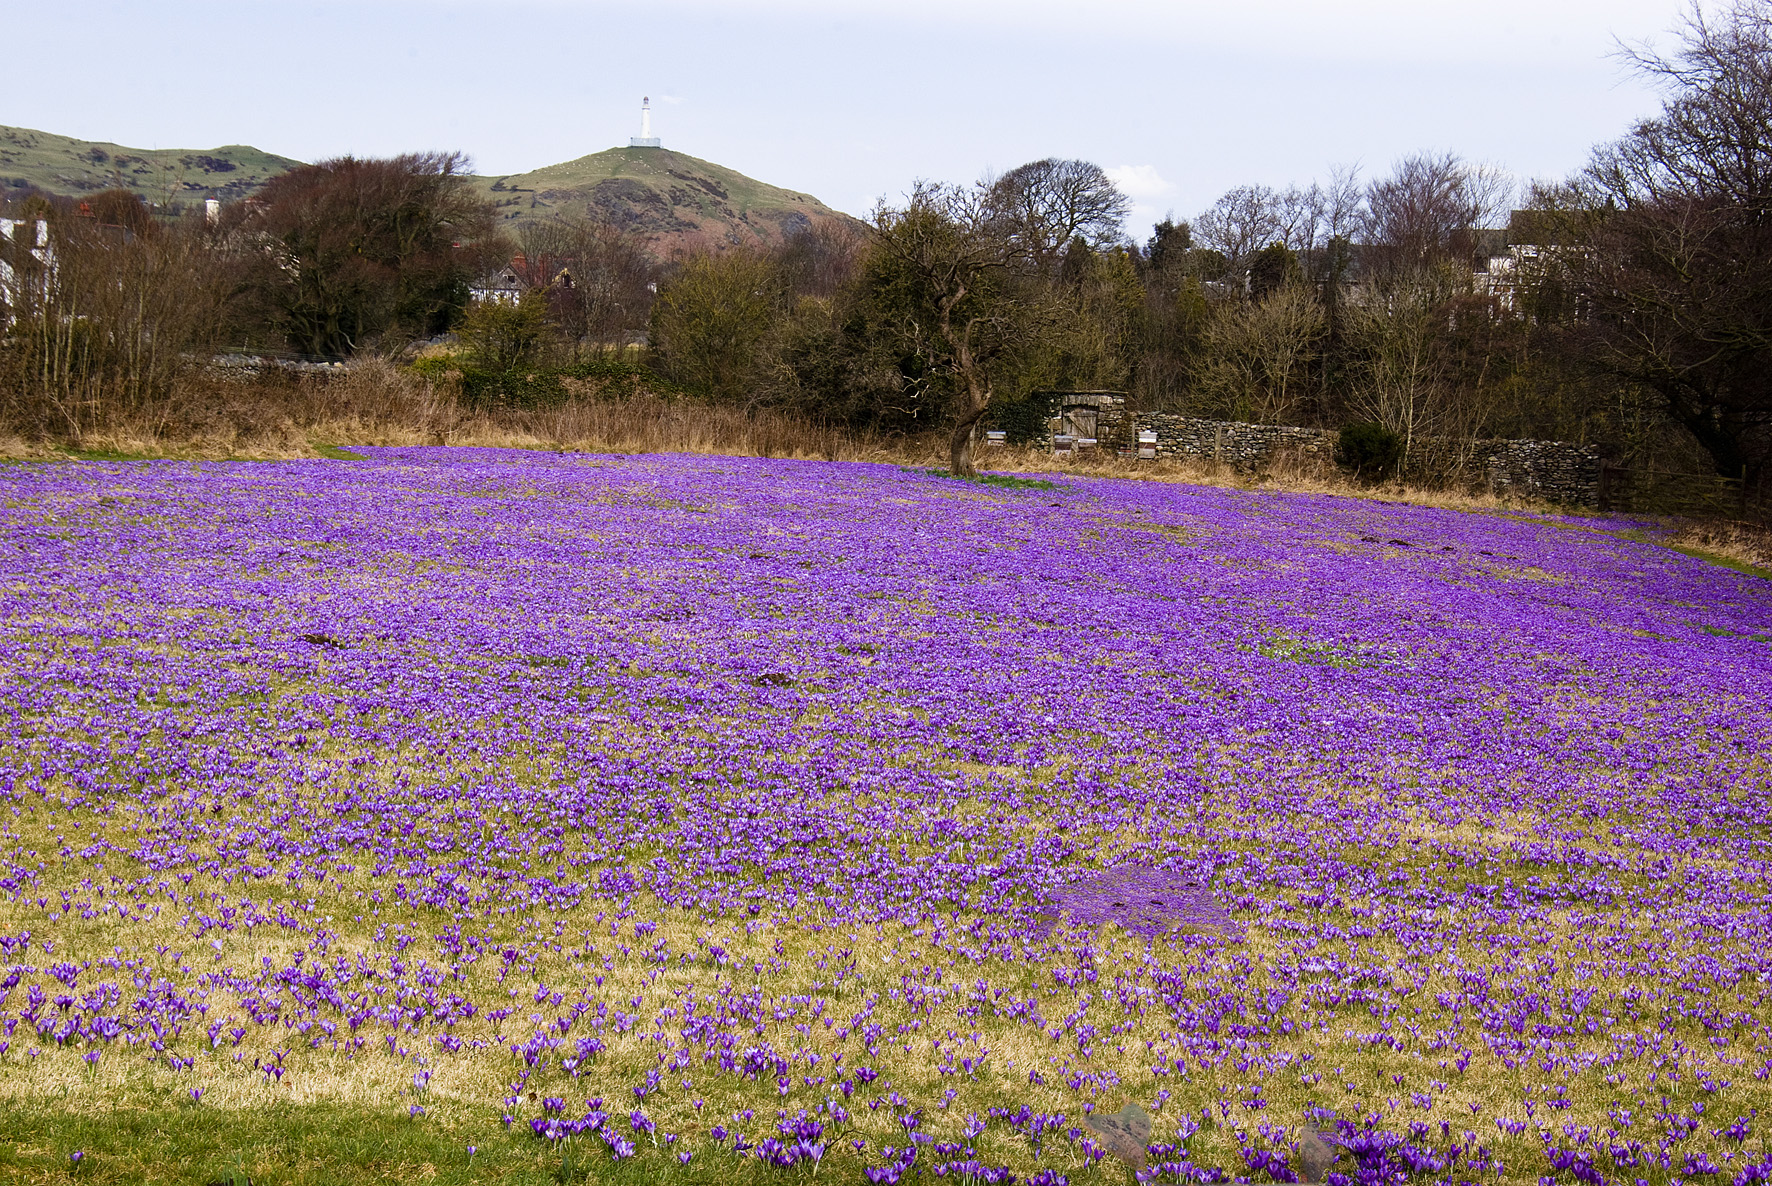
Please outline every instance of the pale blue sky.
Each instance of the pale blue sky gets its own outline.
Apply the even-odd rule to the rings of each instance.
[[[1609,55],[1616,38],[1665,40],[1681,9],[1676,0],[1497,0],[1466,2],[1247,0],[1243,3],[908,0],[595,3],[578,0],[356,0],[352,3],[193,0],[149,5],[100,1],[8,7],[7,83],[0,91],[0,122],[145,147],[206,147],[241,142],[302,159],[435,148],[465,150],[483,173],[514,173],[610,147],[637,133],[640,95],[652,95],[655,131],[668,145],[863,215],[879,196],[896,197],[917,179],[966,180],[1046,155],[1085,157],[1120,173],[1140,205],[1130,230],[1141,238],[1167,209],[1187,218],[1236,183],[1307,181],[1349,162],[1380,173],[1407,151],[1450,149],[1526,177],[1564,175],[1656,103]]]

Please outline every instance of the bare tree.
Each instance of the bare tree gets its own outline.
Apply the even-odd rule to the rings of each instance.
[[[1312,292],[1301,284],[1287,284],[1260,301],[1227,303],[1215,312],[1205,332],[1194,382],[1198,410],[1213,417],[1269,424],[1290,423],[1308,391],[1310,367],[1326,330],[1324,311]]]
[[[1349,239],[1358,231],[1364,218],[1365,198],[1364,187],[1361,183],[1359,166],[1355,164],[1332,167],[1328,183],[1322,188],[1321,234],[1325,240],[1338,238]]]
[[[14,281],[6,286],[0,342],[0,411],[12,426],[80,439],[82,435],[120,417],[163,414],[179,380],[200,363],[218,339],[227,290],[213,257],[214,242],[200,222],[157,225],[133,193],[110,198],[105,223],[43,206],[49,242],[38,246],[34,220],[0,240],[0,253]]]
[[[1679,47],[1667,55],[1642,47],[1624,51],[1629,62],[1664,89],[1663,109],[1614,144],[1602,147],[1575,186],[1585,210],[1563,225],[1571,239],[1553,256],[1571,272],[1587,314],[1580,324],[1588,358],[1603,370],[1657,392],[1672,417],[1690,431],[1723,473],[1756,481],[1772,462],[1772,5],[1740,0],[1710,15],[1694,4],[1684,19]]]
[[[1419,267],[1470,249],[1472,231],[1502,218],[1514,190],[1510,179],[1496,168],[1469,164],[1451,152],[1440,154],[1418,153],[1400,160],[1389,177],[1374,181],[1367,191],[1367,239],[1388,250],[1389,261],[1395,268]]]
[[[1455,267],[1444,266],[1389,273],[1366,302],[1344,311],[1345,329],[1356,361],[1357,377],[1350,400],[1351,410],[1359,418],[1380,424],[1402,438],[1405,465],[1423,436],[1454,433],[1458,384],[1447,335],[1450,304],[1458,293],[1461,280]]]
[[[1221,253],[1229,262],[1233,270],[1240,270],[1254,254],[1281,238],[1285,224],[1280,212],[1280,195],[1270,187],[1259,185],[1234,187],[1192,223],[1194,241],[1203,248]]]
[[[776,251],[777,264],[785,284],[795,296],[826,300],[833,298],[854,276],[867,243],[867,231],[853,223],[829,220],[816,223],[787,237]]]
[[[1682,45],[1671,57],[1642,46],[1621,48],[1621,57],[1667,92],[1661,115],[1641,121],[1629,136],[1599,151],[1585,176],[1590,186],[1599,185],[1607,196],[1633,204],[1669,199],[1714,200],[1755,209],[1763,207],[1772,191],[1772,8],[1761,0],[1735,0],[1712,19],[1695,3],[1682,19]]]
[[[1320,248],[1332,237],[1350,237],[1363,225],[1361,217],[1365,196],[1359,184],[1357,168],[1347,167],[1334,170],[1327,186],[1315,183],[1304,189],[1293,185],[1281,190],[1259,185],[1237,187],[1224,195],[1194,223],[1196,237],[1201,245],[1224,254],[1236,266],[1243,265],[1257,252],[1278,243],[1301,255]]]
[[[1073,239],[1080,238],[1097,251],[1123,240],[1122,225],[1132,206],[1099,166],[1085,161],[1047,158],[1020,166],[991,182],[985,196],[991,218],[999,223],[998,235],[1042,270],[1053,264]]]
[[[598,351],[622,348],[632,335],[645,328],[652,308],[659,272],[634,235],[608,222],[564,216],[541,225],[551,226],[552,240],[535,246],[553,251],[548,268],[550,314],[575,347],[586,344]]]
[[[1297,253],[1307,252],[1318,244],[1327,215],[1327,194],[1319,185],[1314,183],[1305,190],[1292,185],[1277,195],[1276,212],[1279,224],[1279,233],[1274,241]]]

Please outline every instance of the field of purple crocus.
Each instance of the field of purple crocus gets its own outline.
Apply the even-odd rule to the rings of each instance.
[[[880,465],[387,448],[360,462],[71,464],[0,469],[0,946],[0,1114],[237,1116],[323,1105],[445,1136],[462,1163],[427,1167],[448,1180],[627,1175],[636,1180],[1123,1182],[1090,1118],[1136,1102],[1155,1118],[1141,1181],[1293,1180],[1303,1132],[1326,1133],[1338,1181],[1764,1182],[1772,1178],[1772,583],[1614,534],[1626,524],[1114,480],[982,485]],[[98,1174],[105,1160],[43,1145],[20,1174]]]

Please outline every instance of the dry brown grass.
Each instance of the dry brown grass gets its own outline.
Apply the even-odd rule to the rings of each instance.
[[[1356,481],[1331,464],[1287,453],[1262,472],[1250,472],[1206,459],[1137,460],[1105,450],[1062,459],[1039,447],[991,450],[980,457],[980,467],[1037,475],[1082,475],[1261,491],[1319,494],[1462,510],[1515,511],[1552,514],[1566,510],[1549,503],[1450,486],[1434,487],[1399,483],[1369,484]]]
[[[1762,525],[1737,521],[1689,523],[1675,532],[1669,539],[1671,543],[1727,558],[1740,564],[1762,569],[1772,569],[1772,528]]]
[[[29,440],[0,429],[0,457],[41,460],[93,453],[139,457],[265,460],[322,457],[336,447],[444,445],[607,452],[680,452],[821,459],[930,462],[936,454],[924,442],[821,426],[801,416],[775,410],[717,406],[638,393],[573,401],[554,408],[472,411],[447,383],[435,383],[377,358],[359,362],[340,375],[264,373],[244,376],[207,372],[189,377],[171,401],[151,414],[122,417],[68,439]]]
[[[0,426],[0,459],[45,460],[81,454],[188,459],[276,460],[324,457],[339,447],[440,445],[621,453],[673,452],[875,462],[943,468],[947,462],[946,434],[890,435],[820,425],[801,414],[776,409],[723,406],[633,392],[572,401],[554,408],[471,411],[447,383],[436,383],[381,359],[367,359],[338,375],[269,373],[240,376],[211,371],[189,376],[165,406],[84,431],[75,439],[28,440]],[[1259,474],[1204,460],[1136,460],[1107,449],[1062,459],[1039,447],[981,451],[980,468],[1036,475],[1075,475],[1364,498],[1463,510],[1556,512],[1553,505],[1462,488],[1356,483],[1325,458],[1286,453]],[[1692,545],[1744,560],[1753,547],[1766,548],[1763,532],[1755,545],[1745,533],[1720,545]]]

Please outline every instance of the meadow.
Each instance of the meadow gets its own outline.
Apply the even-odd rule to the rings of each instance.
[[[1772,581],[1645,542],[1636,522],[1075,476],[970,483],[891,464],[411,447],[362,449],[363,461],[17,463],[0,478],[0,1177],[29,1182],[1127,1182],[1090,1118],[1137,1103],[1155,1119],[1140,1182],[1293,1180],[1307,1131],[1341,1152],[1330,1181],[1754,1183],[1772,1180]]]

